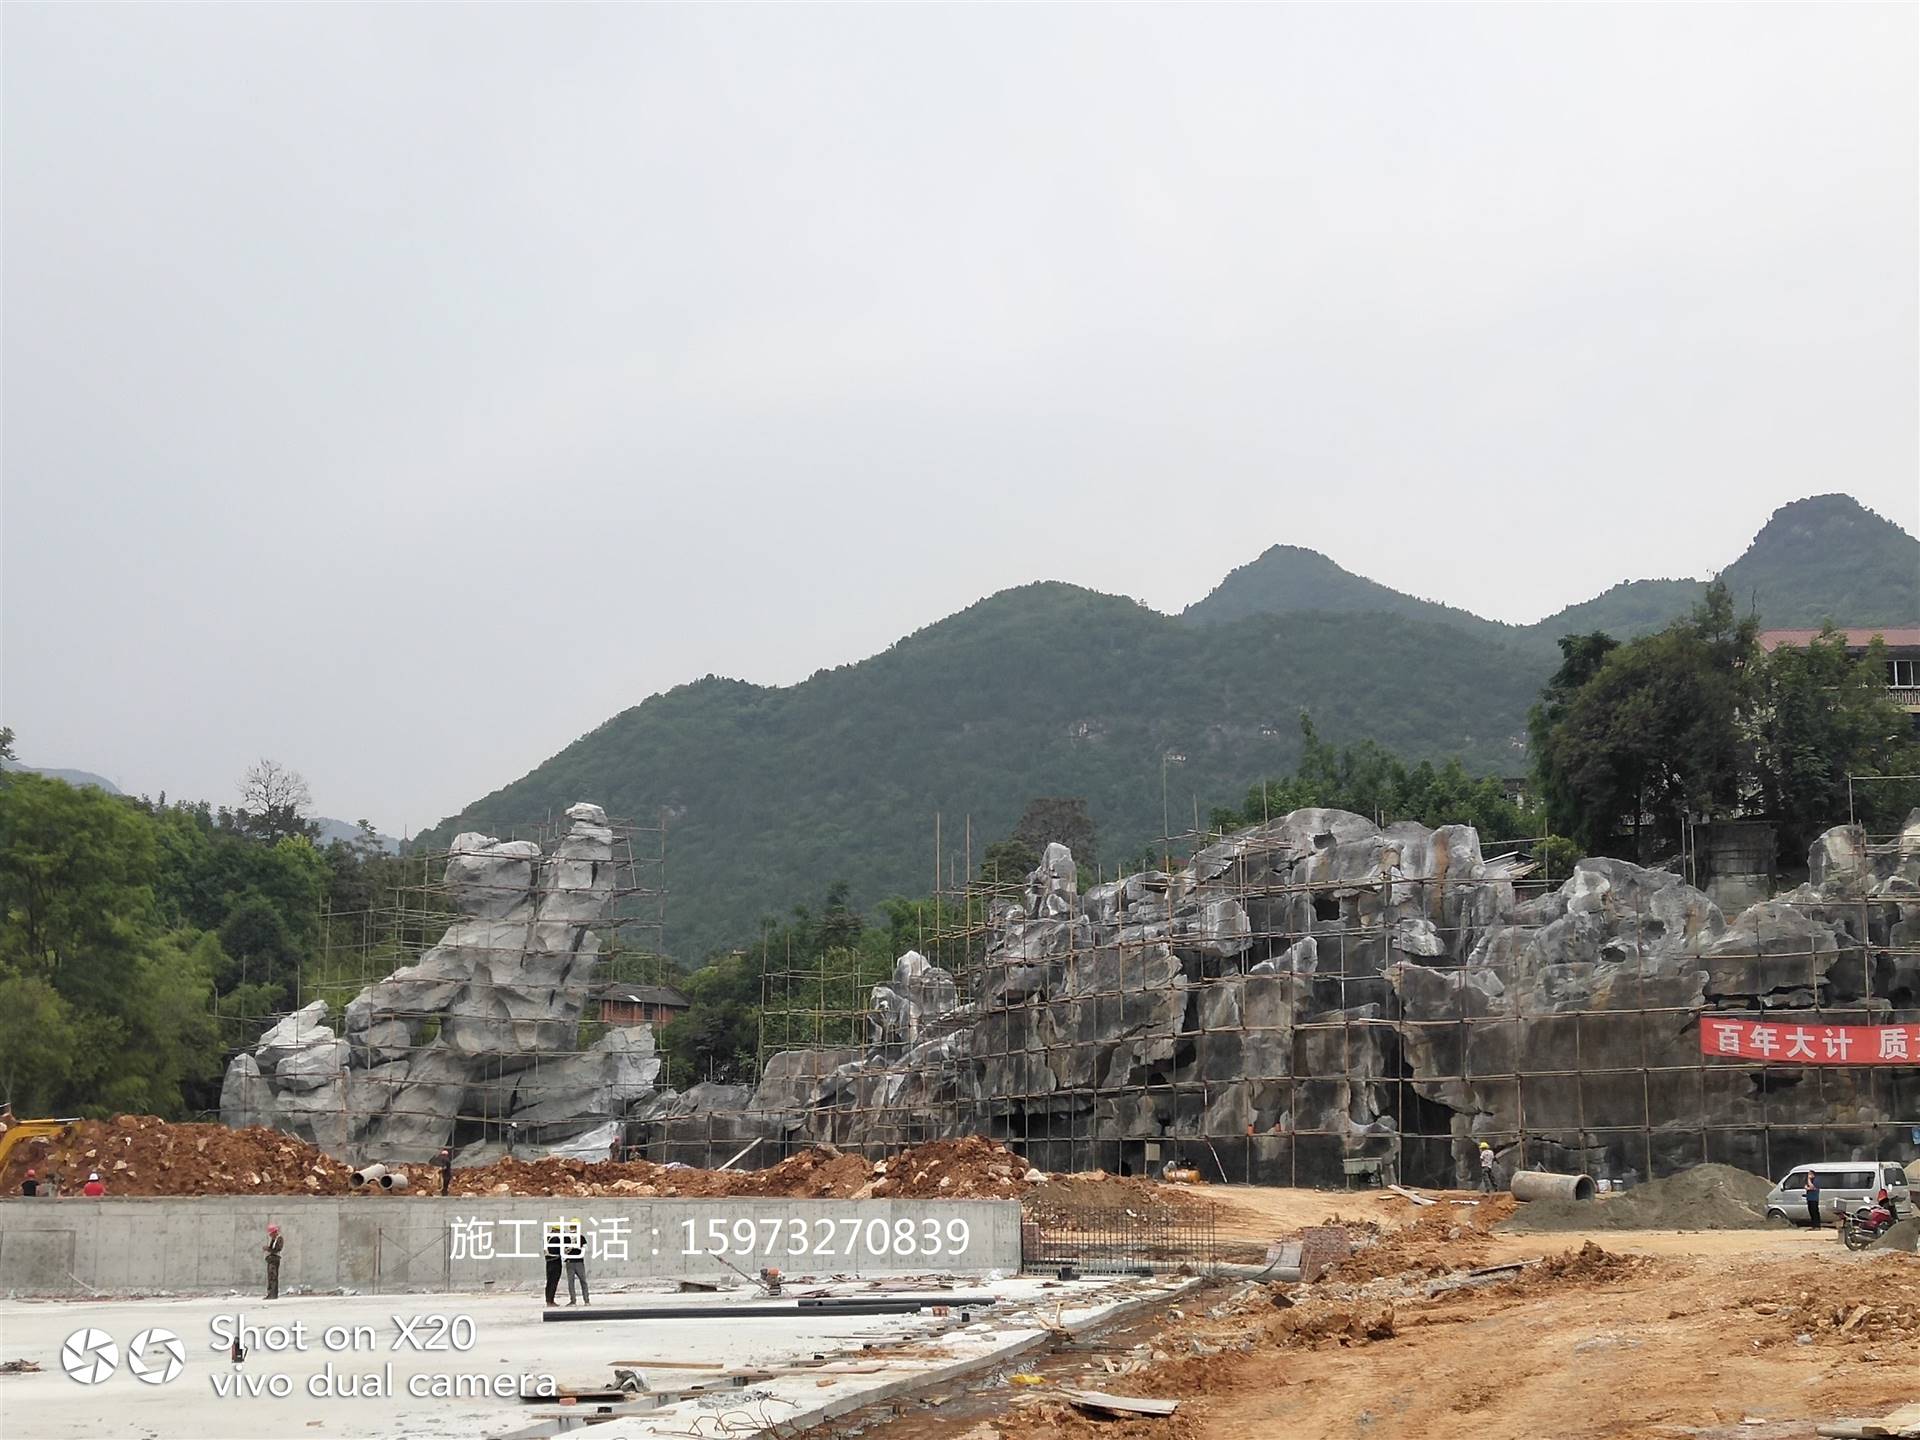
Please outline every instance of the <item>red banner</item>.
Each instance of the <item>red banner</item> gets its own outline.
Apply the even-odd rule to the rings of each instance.
[[[1816,1024],[1797,1021],[1704,1016],[1700,1020],[1700,1048],[1704,1055],[1797,1065],[1920,1065],[1920,1025],[1860,1026]]]

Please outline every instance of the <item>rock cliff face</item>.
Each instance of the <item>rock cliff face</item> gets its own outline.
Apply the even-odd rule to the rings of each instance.
[[[1878,848],[1843,828],[1815,844],[1811,884],[1731,917],[1673,874],[1610,860],[1583,861],[1557,889],[1521,898],[1531,866],[1515,855],[1486,856],[1470,827],[1377,826],[1350,812],[1306,809],[1221,840],[1173,875],[1146,871],[1079,894],[1072,854],[1051,845],[1018,903],[1001,906],[983,967],[955,977],[910,952],[874,994],[867,1051],[775,1055],[755,1094],[684,1098],[660,1120],[686,1143],[723,1121],[727,1145],[761,1136],[760,1164],[794,1144],[823,1141],[878,1149],[977,1130],[1016,1142],[1038,1166],[1134,1169],[1176,1157],[1226,1179],[1315,1184],[1363,1178],[1466,1184],[1482,1138],[1509,1169],[1528,1164],[1632,1179],[1710,1158],[1765,1172],[1809,1155],[1910,1157],[1920,1114],[1920,1069],[1754,1067],[1701,1061],[1696,1024],[1703,1011],[1814,1015],[1827,1024],[1919,1021],[1915,964],[1920,944],[1920,813],[1897,844]]]
[[[364,989],[346,1008],[340,1035],[327,1022],[326,1002],[318,1000],[269,1029],[252,1052],[234,1058],[222,1089],[222,1120],[229,1125],[268,1124],[291,1131],[333,1153],[369,1160],[419,1161],[459,1139],[498,1139],[510,1128],[528,1144],[557,1141],[600,1126],[655,1090],[660,1065],[647,1027],[611,1030],[586,1052],[574,1051],[599,945],[593,926],[606,917],[615,887],[611,831],[601,807],[583,803],[569,808],[570,830],[548,856],[536,844],[465,833],[454,840],[444,875],[459,916],[419,961]]]

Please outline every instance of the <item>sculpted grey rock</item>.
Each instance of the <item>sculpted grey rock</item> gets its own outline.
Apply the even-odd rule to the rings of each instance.
[[[1823,1070],[1818,1086],[1787,1076],[1763,1088],[1751,1068],[1701,1066],[1696,1020],[1709,1009],[1792,1018],[1872,999],[1871,1019],[1920,1020],[1920,962],[1888,951],[1889,938],[1920,936],[1920,814],[1896,843],[1878,847],[1844,826],[1821,837],[1811,858],[1815,884],[1731,916],[1672,872],[1603,859],[1583,861],[1553,889],[1521,901],[1515,887],[1533,868],[1519,853],[1487,854],[1470,826],[1375,825],[1349,812],[1305,809],[1223,838],[1200,851],[1186,871],[1126,875],[1079,894],[1072,857],[1051,846],[1017,906],[999,906],[972,1002],[914,1000],[923,958],[911,952],[874,992],[868,1049],[812,1067],[782,1055],[754,1100],[757,1117],[777,1140],[875,1146],[980,1130],[1007,1138],[1045,1169],[1142,1166],[1151,1146],[1228,1178],[1333,1185],[1399,1179],[1431,1184],[1477,1184],[1477,1143],[1492,1142],[1508,1170],[1522,1163],[1629,1178],[1713,1158],[1765,1171],[1816,1132],[1838,1154],[1912,1149],[1905,1126],[1920,1122],[1920,1077]]]
[[[339,1154],[352,1145],[357,1159],[427,1160],[444,1144],[514,1138],[532,1147],[604,1125],[657,1088],[661,1066],[648,1027],[614,1028],[581,1053],[577,1042],[598,952],[594,926],[606,917],[616,884],[612,830],[601,807],[581,802],[568,809],[569,829],[547,855],[535,844],[463,832],[451,845],[443,876],[456,913],[438,943],[412,964],[365,988],[345,1006],[339,1036],[327,1022],[327,1003],[315,1001],[265,1033],[252,1054],[235,1057],[223,1088],[222,1117],[230,1124],[261,1115]]]

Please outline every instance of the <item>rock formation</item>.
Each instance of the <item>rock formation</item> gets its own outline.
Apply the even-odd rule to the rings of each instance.
[[[647,1027],[612,1029],[586,1051],[575,1050],[600,940],[593,927],[607,916],[615,887],[612,832],[600,807],[582,802],[566,811],[572,826],[548,856],[534,843],[463,833],[452,844],[444,876],[457,913],[440,941],[416,962],[361,991],[346,1007],[339,1035],[327,1022],[327,1004],[318,1000],[278,1023],[230,1064],[222,1091],[222,1120],[229,1125],[268,1124],[291,1131],[333,1153],[369,1160],[419,1161],[456,1141],[499,1139],[509,1132],[533,1146],[599,1129],[655,1090],[660,1064]]]
[[[1920,1116],[1920,1069],[1703,1064],[1696,1036],[1701,1012],[1747,1012],[1851,1024],[1920,1020],[1920,924],[1920,811],[1896,844],[1879,848],[1844,826],[1815,842],[1808,885],[1730,917],[1671,872],[1605,859],[1582,861],[1557,889],[1522,900],[1516,888],[1533,867],[1518,855],[1486,856],[1469,826],[1377,825],[1347,811],[1303,810],[1221,839],[1175,873],[1143,872],[1079,893],[1074,856],[1051,844],[1019,901],[996,910],[994,938],[962,1004],[956,979],[911,951],[873,993],[867,1050],[775,1055],[755,1092],[680,1097],[656,1116],[680,1159],[725,1115],[726,1146],[763,1139],[752,1163],[770,1163],[792,1145],[825,1141],[874,1149],[977,1130],[1010,1140],[1045,1168],[1135,1169],[1174,1157],[1227,1179],[1329,1185],[1360,1178],[1465,1184],[1478,1141],[1488,1139],[1504,1161],[1632,1179],[1708,1158],[1764,1171],[1808,1154],[1911,1157]]]

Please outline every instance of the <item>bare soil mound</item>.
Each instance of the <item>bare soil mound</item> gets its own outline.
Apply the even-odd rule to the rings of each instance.
[[[292,1194],[327,1195],[347,1193],[350,1167],[286,1133],[262,1127],[235,1130],[218,1124],[166,1122],[155,1117],[122,1115],[109,1120],[81,1120],[54,1137],[25,1139],[15,1146],[0,1177],[0,1193],[17,1195],[27,1167],[35,1168],[42,1179],[57,1171],[61,1195],[78,1195],[90,1171],[100,1172],[109,1196]]]
[[[1548,1200],[1520,1204],[1500,1230],[1522,1232],[1609,1230],[1714,1230],[1763,1228],[1767,1224],[1760,1207],[1772,1185],[1767,1179],[1729,1166],[1706,1163],[1618,1194],[1589,1201]]]
[[[812,1148],[762,1170],[713,1171],[645,1162],[590,1162],[549,1157],[527,1162],[510,1159],[454,1172],[453,1194],[571,1195],[630,1194],[646,1196],[741,1196],[797,1198],[1016,1198],[1028,1189],[1026,1161],[1004,1145],[978,1136],[926,1143],[877,1162],[831,1147]],[[414,1187],[438,1186],[428,1167],[412,1167]]]

